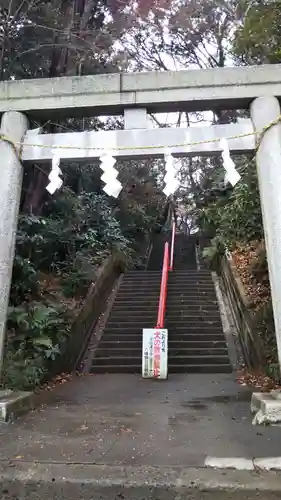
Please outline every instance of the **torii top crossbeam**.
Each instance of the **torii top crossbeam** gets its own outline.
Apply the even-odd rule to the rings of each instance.
[[[94,76],[66,77],[47,79],[8,81],[0,83],[0,114],[9,110],[22,111],[30,117],[38,117],[43,118],[69,116],[89,116],[121,114],[125,108],[138,107],[146,108],[148,112],[189,111],[200,111],[212,109],[241,109],[248,108],[252,100],[258,97],[276,96],[281,99],[281,64],[258,66],[163,72],[155,72],[111,74]]]

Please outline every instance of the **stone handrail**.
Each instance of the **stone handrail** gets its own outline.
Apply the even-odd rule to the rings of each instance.
[[[98,271],[98,275],[96,281],[91,285],[89,289],[83,305],[72,325],[71,332],[69,337],[61,348],[62,354],[55,363],[54,369],[55,373],[62,372],[69,372],[74,371],[82,358],[86,348],[93,329],[105,307],[106,302],[116,282],[125,269],[125,261],[121,254],[113,254],[103,264]]]
[[[220,273],[223,289],[223,291],[227,297],[237,331],[242,352],[245,362],[248,367],[259,367],[265,365],[265,360],[263,344],[256,328],[254,315],[250,309],[250,303],[245,293],[244,288],[233,262],[230,253],[225,253],[220,260]]]

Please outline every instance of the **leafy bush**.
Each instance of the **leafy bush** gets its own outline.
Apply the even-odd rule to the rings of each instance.
[[[96,256],[96,262],[100,263],[103,259],[105,253],[114,249],[125,251],[128,245],[128,240],[122,234],[119,223],[112,213],[112,208],[108,204],[105,196],[95,193],[82,193],[78,196],[69,189],[60,195],[46,211],[46,215],[40,216],[20,215],[17,237],[17,253],[21,258],[30,261],[36,270],[45,271],[50,271],[56,268],[63,267],[76,259],[77,253],[87,251],[92,257]]]
[[[48,199],[39,215],[27,214],[20,214],[16,242],[16,252],[10,298],[10,306],[8,322],[8,337],[4,359],[3,380],[6,386],[14,388],[31,388],[41,383],[50,367],[50,362],[60,356],[60,347],[69,334],[69,320],[62,308],[56,306],[56,296],[58,301],[63,297],[84,297],[91,283],[95,281],[97,269],[112,252],[122,252],[126,257],[127,266],[132,265],[140,260],[139,250],[146,237],[158,216],[159,201],[152,202],[145,197],[144,203],[127,202],[125,198],[120,198],[113,207],[108,197],[94,190],[92,168],[88,169],[84,182],[76,184],[77,174],[71,166],[66,176],[70,173],[72,189],[65,187],[55,196]],[[91,192],[80,190],[82,186],[89,188]],[[83,175],[80,168],[79,176]],[[79,186],[78,192],[73,191]]]
[[[60,354],[60,346],[67,337],[69,333],[69,329],[68,322],[63,309],[60,307],[55,307],[37,302],[32,302],[9,308],[8,325],[8,339],[7,348],[5,353],[2,379],[6,387],[22,389],[30,389],[41,383],[47,372],[47,363],[49,360],[54,361]]]
[[[16,351],[8,349],[5,353],[2,375],[2,382],[4,386],[11,389],[26,390],[32,389],[42,383],[47,372],[45,361],[43,357],[39,355],[34,356],[30,358],[25,357],[26,354],[24,349],[20,348]]]
[[[15,306],[18,305],[27,300],[31,297],[36,297],[39,292],[39,287],[38,274],[31,261],[27,258],[22,257],[21,255],[17,254],[14,260],[12,283],[10,294],[10,303]]]
[[[76,256],[70,264],[64,263],[60,263],[61,284],[63,293],[67,297],[81,297],[85,295],[91,283],[95,281],[95,277],[97,266],[101,264],[108,254],[106,250],[95,251],[94,255],[90,255],[86,250],[77,252]]]
[[[256,252],[257,256],[255,260],[252,263],[250,267],[250,271],[254,278],[261,283],[269,283],[268,269],[267,258],[266,250],[264,241],[260,242],[259,247]]]
[[[221,256],[224,252],[225,251],[225,247],[221,238],[222,237],[216,237],[211,240],[211,245],[204,248],[202,254],[203,257],[207,263],[212,269],[217,270],[219,269],[219,260]]]
[[[234,247],[239,242],[244,243],[253,240],[261,239],[263,236],[263,227],[257,178],[255,165],[250,163],[243,174],[243,179],[237,185],[228,198],[222,200],[219,198],[200,210],[199,209],[198,224],[205,234],[209,234],[211,227],[213,235],[219,236],[225,245],[230,248]]]
[[[64,312],[59,308],[55,309],[54,307],[40,303],[34,302],[10,308],[8,318],[8,330],[13,333],[12,342],[14,351],[23,350],[27,355],[39,355],[48,359],[55,359],[60,353],[59,346],[68,334],[68,330],[66,321],[62,314]]]

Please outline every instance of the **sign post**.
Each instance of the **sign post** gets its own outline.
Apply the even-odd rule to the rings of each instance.
[[[142,378],[167,379],[168,373],[168,329],[143,329],[142,359]]]

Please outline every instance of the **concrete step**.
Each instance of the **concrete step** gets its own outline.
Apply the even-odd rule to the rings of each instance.
[[[186,304],[191,307],[201,306],[205,304],[205,305],[212,306],[218,308],[218,303],[216,299],[217,298],[212,297],[210,298],[204,295],[205,296],[197,296],[193,294],[193,295],[186,297],[182,296],[178,294],[172,295],[169,292],[167,298],[167,303],[171,306],[176,306],[179,304]],[[155,298],[156,301],[158,298],[157,296],[157,299]]]
[[[123,307],[117,306],[111,311],[111,316],[115,315],[119,316],[123,316],[124,315],[129,317],[129,316],[133,317],[138,316],[145,317],[142,315],[149,316],[157,314],[158,307],[157,303],[155,306],[145,305],[143,307],[139,306],[137,308],[125,309]]]
[[[168,340],[169,345],[169,349],[177,348],[188,349],[214,349],[212,348],[221,349],[226,348],[226,341],[224,340],[198,340],[182,340],[184,339],[175,340],[172,338]],[[142,346],[142,335],[135,336],[128,339],[128,336],[123,336],[120,340],[117,336],[112,340],[108,340],[106,336],[103,335],[100,342],[99,347],[100,349],[105,348],[116,348],[120,345],[124,346],[129,349],[132,348],[137,348]]]
[[[213,304],[217,306],[218,304],[215,292],[211,291],[209,294],[204,292],[194,293],[194,291],[188,291],[186,292],[181,290],[172,292],[168,287],[167,295],[167,299],[170,303],[175,304],[182,302],[187,302],[191,304],[202,304],[202,302],[206,303],[206,301]],[[142,298],[149,302],[153,300],[155,301],[159,300],[160,286],[158,291],[152,294],[146,295],[138,293],[131,294],[127,293],[118,294],[115,302],[117,303],[123,300],[127,302],[128,301],[136,303]]]
[[[198,281],[202,283],[208,282],[213,282],[212,274],[210,273],[201,274],[199,273],[186,273],[182,272],[182,271],[177,273],[174,271],[169,273],[168,277],[169,281],[173,282],[174,281],[188,281],[186,282],[193,281]]]
[[[176,317],[172,318],[168,315],[166,318],[165,324],[167,328],[171,328],[176,329],[179,327],[185,328],[186,330],[190,330],[191,327],[195,327],[199,329],[205,326],[209,329],[210,327],[217,328],[221,329],[222,327],[221,321],[219,316],[212,318],[208,316],[203,317],[198,315],[197,317],[195,316]]]
[[[121,284],[126,283],[124,282],[136,283],[140,282],[145,283],[149,281],[153,281],[157,282],[161,281],[162,276],[162,272],[160,273],[151,274],[143,275],[136,274],[134,275],[124,274],[122,279]]]
[[[176,306],[172,306],[169,304],[166,310],[166,318],[178,315],[186,315],[186,314],[194,316],[200,314],[205,317],[206,315],[211,316],[215,316],[216,314],[219,318],[220,317],[220,313],[218,311],[217,307],[210,305],[206,304],[196,305],[191,305],[187,303],[183,303]]]
[[[190,326],[179,322],[179,323],[175,324],[171,324],[167,323],[165,327],[168,331],[170,337],[173,338],[176,334],[177,336],[184,335],[207,335],[211,336],[215,335],[224,335],[221,325],[217,325],[215,326],[204,323],[200,324],[193,325],[191,324]]]
[[[154,306],[156,307],[149,308],[149,307],[145,308],[135,309],[129,309],[128,307],[127,311],[123,309],[116,308],[111,314],[109,318],[109,322],[110,321],[115,317],[120,319],[120,317],[124,318],[126,322],[126,319],[133,318],[136,322],[138,317],[141,322],[146,319],[153,318],[155,319],[155,316],[157,316],[158,306]]]
[[[215,364],[195,365],[176,365],[170,364],[168,371],[170,374],[173,373],[232,373],[232,368],[230,364],[219,365]],[[131,364],[131,365],[120,364],[116,365],[92,365],[90,372],[93,373],[132,373],[141,374],[141,365],[139,364],[135,365]]]
[[[169,275],[173,276],[182,275],[184,275],[182,274],[193,276],[191,275],[206,276],[212,275],[211,274],[210,270],[202,270],[204,269],[199,270],[195,269],[195,270],[182,271],[178,272],[176,268],[172,271],[170,271]],[[160,275],[163,273],[162,272],[151,270],[146,270],[142,271],[136,270],[131,270],[126,272],[124,276],[147,275]]]
[[[205,333],[207,332],[211,334],[222,331],[222,327],[221,322],[213,323],[209,324],[206,320],[196,324],[190,323],[188,325],[180,323],[179,325],[175,324],[170,324],[167,320],[165,323],[165,328],[169,328],[169,333],[180,333],[178,334],[194,333],[199,334],[200,332]],[[109,330],[124,331],[124,333],[131,332],[139,332],[141,327],[143,328],[141,324],[137,324],[134,322],[130,322],[130,324],[118,324],[113,327],[109,325],[109,323],[106,324],[105,330]],[[150,326],[144,328],[155,328]],[[145,323],[147,321],[144,319]]]
[[[200,342],[194,347],[190,348],[190,347],[183,346],[179,343],[173,343],[169,342],[169,357],[178,356],[184,356],[188,355],[193,356],[209,355],[218,356],[228,356],[228,351],[226,343],[222,342],[221,341],[222,347],[217,347],[218,343],[213,343],[213,347],[208,347],[206,348],[202,347]]]
[[[128,275],[130,276],[124,275],[124,276],[121,282],[121,284],[128,283],[134,284],[139,283],[143,283],[156,282],[156,283],[161,281],[162,274],[161,273],[157,275],[153,275],[141,276],[137,275],[133,276],[134,275]]]
[[[215,341],[191,341],[177,340],[177,341],[168,339],[169,350],[174,349],[190,350],[190,352],[195,349],[205,350],[220,349],[227,350],[227,348],[225,340]],[[126,349],[137,349],[142,348],[142,336],[138,336],[135,340],[128,340],[127,337],[120,340],[118,339],[108,341],[105,337],[102,337],[99,347],[100,350],[111,349],[117,349],[123,347]]]
[[[136,351],[135,356],[131,355],[130,351],[126,352],[118,353],[111,351],[102,357],[98,351],[93,361],[92,366],[102,366],[104,365],[109,366],[110,364],[115,365],[130,365],[137,366],[142,364],[142,355],[141,351]],[[173,365],[193,365],[215,364],[219,365],[228,363],[228,355],[219,355],[217,356],[208,354],[204,355],[201,354],[192,356],[188,354],[189,355],[173,356],[174,357],[169,356],[169,362]]]
[[[183,279],[190,280],[196,279],[195,280],[199,279],[200,280],[208,280],[212,281],[212,274],[213,273],[204,271],[204,272],[197,271],[195,272],[188,271],[188,272],[174,270],[174,271],[169,272],[169,279],[171,280],[175,279],[179,280]]]
[[[165,327],[174,329],[178,327],[177,326],[189,329],[191,326],[199,328],[204,325],[211,326],[222,329],[221,320],[219,315],[211,317],[207,314],[204,316],[198,314],[198,316],[186,316],[178,314],[174,316],[166,315],[165,323]]]
[[[180,347],[173,347],[169,346],[168,353],[171,360],[175,357],[179,357],[182,358],[191,356],[198,357],[205,356],[224,357],[228,357],[228,353],[227,348],[216,348],[216,347],[207,349],[193,348],[184,349]],[[117,346],[113,347],[109,349],[106,345],[104,346],[100,345],[95,359],[108,357],[109,358],[113,358],[121,356],[124,357],[129,357],[133,358],[138,357],[142,357],[142,346],[136,345],[132,347],[128,347],[125,342]]]
[[[169,283],[168,288],[168,294],[175,294],[200,296],[203,295],[210,294],[210,296],[216,296],[215,289],[213,285],[208,286],[202,285],[200,287],[196,286],[190,286],[185,284],[185,285],[181,284],[181,286],[171,285]]]
[[[115,300],[113,306],[121,304],[127,305],[125,306],[128,307],[128,301],[135,306],[136,306],[141,302],[142,305],[147,304],[158,304],[159,300],[159,292],[158,294],[152,295],[148,297],[146,295],[142,295],[138,294],[136,297],[136,294],[130,296],[129,294],[124,297],[118,294],[118,295]]]
[[[119,291],[126,290],[138,290],[139,292],[143,292],[144,290],[148,290],[150,289],[155,290],[159,289],[159,288],[161,284],[161,280],[155,281],[150,281],[146,280],[146,281],[142,283],[141,281],[135,282],[124,281],[119,287]]]
[[[205,323],[198,325],[188,325],[188,327],[181,324],[178,326],[169,326],[168,331],[169,335],[173,336],[198,335],[210,335],[208,336],[217,335],[222,335],[222,329],[221,324],[219,327],[215,326],[215,327]],[[133,325],[124,325],[119,323],[114,327],[109,327],[108,322],[105,328],[104,332],[115,334],[121,334],[128,335],[132,334],[137,335],[142,334],[142,328],[155,328],[153,327],[144,327],[137,325],[134,321]]]
[[[160,288],[160,282],[158,285],[154,286],[142,287],[140,284],[138,287],[134,288],[130,286],[124,286],[118,290],[118,295],[126,295],[130,297],[135,297],[135,295],[140,296],[150,296],[148,297],[154,296],[152,297],[158,296],[159,298]]]
[[[207,273],[191,272],[186,273],[181,271],[177,273],[174,271],[168,273],[168,277],[169,281],[198,281],[203,283],[206,282],[213,282],[212,278],[212,274],[208,272]],[[153,281],[161,280],[162,272],[154,272],[156,273],[148,272],[145,274],[142,272],[136,272],[134,273],[127,273],[123,275],[122,283],[129,281],[133,283],[139,281],[143,282],[151,280]]]
[[[160,286],[161,282],[161,278],[157,279],[150,280],[146,279],[144,281],[140,280],[133,280],[135,281],[127,280],[123,280],[121,285],[119,289],[127,288],[130,287],[133,289],[138,289],[143,288],[147,289],[147,288]]]
[[[206,291],[202,290],[201,291],[193,290],[184,291],[182,290],[171,290],[169,287],[167,295],[167,303],[183,302],[181,301],[188,302],[192,302],[198,303],[207,302],[212,303],[216,302],[217,298],[215,290]]]
[[[174,287],[179,285],[184,286],[188,288],[195,286],[201,288],[207,288],[205,287],[214,288],[214,284],[212,280],[204,278],[200,279],[196,278],[190,279],[185,278],[179,279],[175,279],[169,278],[168,285]],[[149,288],[151,286],[158,286],[161,282],[161,277],[158,279],[143,279],[145,280],[137,279],[123,279],[120,285],[120,290],[126,286],[130,286],[133,288],[140,286],[140,285],[145,288]]]
[[[120,314],[116,311],[113,315],[109,317],[108,326],[110,327],[111,324],[117,322],[122,325],[127,326],[128,323],[132,323],[141,326],[143,323],[153,325],[155,326],[157,319],[157,310],[151,313],[145,313],[141,311],[131,312],[124,313],[124,312],[120,313]]]
[[[191,295],[183,294],[171,294],[171,291],[168,292],[167,301],[167,305],[169,306],[173,306],[179,304],[201,305],[204,304],[216,305],[217,309],[218,308],[218,304],[217,302],[215,293],[210,295],[211,294],[203,294],[197,295],[194,293],[189,294]]]
[[[90,369],[90,373],[132,373],[141,374],[141,365],[129,365],[121,364],[115,365],[111,364],[107,365],[95,365],[93,363]]]
[[[168,283],[168,291],[172,290],[177,293],[182,292],[187,292],[185,293],[194,292],[198,293],[205,292],[215,292],[215,286],[211,283],[197,285],[193,283],[187,283],[185,282],[180,284],[176,283]],[[157,283],[150,283],[146,282],[145,286],[139,283],[134,286],[129,283],[125,283],[119,288],[118,293],[131,291],[135,291],[137,293],[151,292],[158,293],[160,289],[161,283],[160,281]]]
[[[201,292],[190,289],[191,290],[172,290],[168,287],[167,299],[168,301],[191,300],[201,302],[206,300],[215,301],[216,299],[216,295],[215,290],[207,291],[203,290],[199,291]],[[129,301],[132,299],[133,301],[145,299],[148,300],[154,299],[159,300],[160,285],[155,291],[150,289],[143,291],[134,291],[131,289],[119,290],[118,295],[116,299],[117,302],[121,300]]]
[[[122,324],[118,321],[114,320],[107,322],[105,331],[116,331],[116,330],[121,328],[120,332],[121,331],[128,333],[133,332],[140,332],[142,335],[142,329],[145,328],[155,328],[155,325],[156,319],[154,318],[153,322],[148,320],[147,321],[145,317],[142,322],[137,324],[135,321],[123,322],[122,320]]]
[[[201,308],[191,309],[186,305],[184,306],[180,305],[177,307],[167,308],[166,316],[165,320],[167,321],[181,319],[190,321],[203,320],[205,321],[206,317],[211,321],[218,319],[220,320],[220,315],[219,311],[214,309],[210,310]]]
[[[145,284],[158,283],[160,283],[162,278],[162,275],[157,276],[149,277],[144,277],[140,278],[137,276],[128,276],[123,278],[121,282],[122,287],[125,284],[132,284],[130,285],[135,286],[139,283],[142,283],[145,287]]]
[[[183,328],[187,331],[190,331],[191,327],[195,327],[199,330],[205,326],[208,330],[211,326],[212,328],[221,330],[222,327],[220,319],[212,321],[205,319],[200,318],[196,320],[185,319],[184,321],[176,320],[173,321],[168,319],[166,320],[165,325],[166,328],[175,330],[179,328]],[[141,318],[134,318],[134,320],[130,318],[122,318],[122,325],[120,324],[121,322],[114,318],[109,318],[106,327],[108,329],[112,329],[117,327],[122,326],[122,328],[130,329],[155,328],[156,319],[155,317],[147,318],[142,316]]]
[[[126,300],[129,307],[131,300],[135,301],[138,300],[145,300],[149,301],[152,299],[156,300],[159,299],[160,291],[160,286],[154,289],[149,288],[147,289],[138,289],[134,290],[130,288],[126,289],[126,288],[123,289],[118,292],[118,300]]]
[[[128,312],[128,309],[132,311],[138,310],[142,310],[146,309],[146,310],[150,311],[154,310],[158,308],[159,301],[159,297],[155,298],[152,302],[152,299],[147,300],[144,296],[142,300],[138,300],[130,301],[130,308],[128,302],[124,300],[125,301],[114,302],[112,309],[112,311],[119,310],[127,310]]]
[[[136,270],[126,271],[123,276],[126,277],[130,277],[134,278],[139,277],[158,277],[162,275],[162,269],[160,270]]]
[[[161,279],[162,273],[162,271],[129,271],[124,274],[123,281],[126,279],[136,280],[140,279],[144,280],[149,279]]]
[[[183,280],[181,281],[176,281],[168,282],[168,287],[174,289],[179,286],[183,288],[184,290],[188,291],[192,289],[215,290],[213,282],[206,282],[202,283],[195,281],[189,281]],[[119,290],[131,288],[135,290],[143,291],[141,290],[146,288],[146,290],[150,288],[154,290],[161,286],[161,280],[156,281],[145,281],[144,283],[140,282],[133,282],[135,283],[125,281],[120,285]]]
[[[197,365],[193,364],[191,365],[185,364],[187,365],[182,365],[169,363],[168,373],[173,373],[232,373],[232,368],[230,364],[229,363],[217,365],[218,364],[208,364],[200,365],[202,364]]]
[[[218,304],[209,303],[205,301],[200,303],[190,303],[187,301],[183,301],[171,303],[170,300],[167,305],[167,314],[172,313],[178,313],[178,311],[187,311],[192,314],[195,312],[203,312],[218,313]],[[131,301],[130,306],[131,311],[145,311],[149,312],[153,311],[157,311],[159,302],[159,298],[153,302],[149,301]],[[126,301],[120,302],[115,302],[111,311],[112,313],[116,311],[121,312],[128,312],[128,305]]]
[[[139,272],[131,273],[126,273],[124,274],[122,279],[122,283],[127,280],[134,282],[139,281],[145,282],[146,281],[151,279],[153,280],[157,280],[161,279],[162,274],[162,270],[161,272],[147,272],[137,271]]]
[[[203,342],[215,344],[225,344],[225,338],[223,333],[212,334],[208,333],[204,334],[204,333],[191,334],[189,333],[184,335],[172,333],[168,332],[169,338],[169,342],[179,343],[196,343],[199,345]],[[105,331],[102,337],[102,342],[117,342],[115,341],[124,342],[128,342],[133,343],[137,342],[142,343],[142,331],[133,333],[122,333],[122,327],[119,332],[111,331]]]
[[[223,365],[229,362],[228,354],[226,352],[222,355],[208,354],[201,353],[198,355],[190,355],[192,354],[184,355],[182,354],[178,356],[169,356],[169,364],[174,365],[200,365],[204,366],[205,364],[210,365],[214,364],[219,365]]]
[[[192,289],[208,291],[215,290],[214,285],[213,283],[209,282],[210,283],[207,282],[201,283],[197,281],[191,281],[187,282],[186,280],[180,281],[178,280],[174,282],[169,282],[168,285],[169,289],[173,290],[177,289],[178,290],[189,291]]]
[[[169,322],[181,320],[182,321],[205,321],[207,317],[207,319],[211,321],[218,320],[220,321],[220,314],[217,310],[213,309],[203,309],[203,306],[199,308],[192,309],[187,306],[180,306],[176,308],[167,308],[165,322],[169,321]],[[127,310],[116,307],[111,313],[110,318],[116,317],[123,317],[128,320],[129,318],[133,318],[137,321],[139,317],[141,322],[145,318],[156,317],[158,307],[156,306],[154,307],[141,308],[135,309]]]
[[[210,270],[206,269],[200,269],[184,271],[177,271],[176,267],[173,271],[170,271],[169,276],[211,276],[212,274]]]
[[[199,302],[199,301],[178,300],[174,299],[175,300],[167,300],[167,313],[174,311],[182,310],[195,311],[218,311],[218,306],[215,301],[207,301],[206,299]],[[145,300],[145,298],[142,300],[135,300],[135,299],[130,302],[130,309],[134,311],[136,309],[140,311],[151,310],[157,310],[159,303],[159,297],[153,299]],[[124,310],[128,311],[128,302],[125,300],[118,300],[120,301],[115,301],[113,306],[112,311],[120,310]]]
[[[190,287],[190,288],[179,286],[181,287],[176,287],[168,286],[168,288],[167,295],[169,299],[171,297],[180,299],[189,298],[193,297],[198,299],[203,298],[207,298],[211,300],[215,300],[216,298],[216,293],[214,287],[210,288],[204,288]],[[153,289],[153,293],[159,293],[159,291]],[[152,291],[151,289],[150,292]]]

